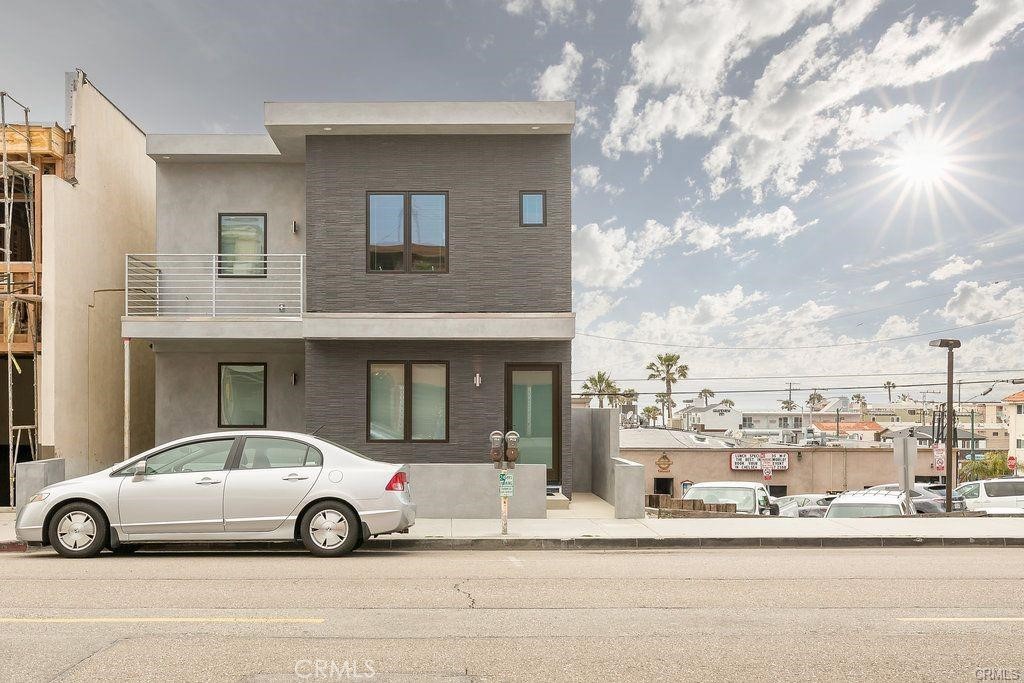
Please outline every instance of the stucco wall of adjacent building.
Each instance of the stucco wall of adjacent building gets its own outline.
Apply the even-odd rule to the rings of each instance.
[[[764,451],[789,453],[789,470],[775,470],[768,484],[787,487],[787,494],[856,489],[898,481],[891,448],[844,449],[840,448],[781,448],[765,447]],[[680,482],[733,481],[764,482],[762,470],[733,471],[730,466],[732,453],[749,452],[762,452],[745,449],[632,449],[622,448],[621,456],[644,465],[647,493],[654,493],[654,478],[666,477],[673,479],[673,496],[680,496]],[[919,449],[915,474],[920,477],[934,477],[938,474],[931,468],[932,454],[931,449]],[[669,461],[664,469],[657,462],[664,456]]]
[[[218,213],[267,213],[267,253],[282,254],[297,254],[305,252],[304,168],[302,164],[262,163],[206,163],[162,162],[156,165],[157,228],[156,245],[158,253],[209,254],[218,253]],[[299,223],[298,233],[292,232],[292,220]]]
[[[267,363],[266,428],[290,431],[303,431],[304,387],[303,347],[301,342],[258,342],[236,343],[195,341],[165,342],[156,344],[156,435],[157,443],[200,433],[218,431],[218,363]],[[292,384],[292,373],[296,374],[296,384]]]
[[[561,484],[566,495],[572,491],[571,441],[569,400],[571,371],[571,342],[480,342],[458,341],[417,342],[355,342],[306,340],[306,429],[321,429],[320,434],[354,448],[372,458],[396,462],[455,462],[459,463],[488,462],[488,436],[491,431],[505,429],[505,363],[556,363],[561,365],[561,424],[562,452]],[[449,365],[449,441],[445,443],[391,443],[367,442],[367,363],[371,361],[447,361]],[[475,387],[473,381],[476,373],[481,375],[481,387]]]
[[[145,154],[145,135],[80,74],[75,78],[71,111],[75,142],[75,185],[52,175],[43,177],[42,246],[42,349],[40,371],[40,443],[44,456],[64,457],[69,478],[105,467],[123,458],[123,346],[120,340],[119,316],[123,308],[124,254],[153,251],[155,188],[153,163]],[[152,364],[147,345],[136,345],[132,370],[137,401],[133,406],[132,452],[136,452],[153,443]]]
[[[307,138],[306,190],[308,267],[307,308],[317,312],[377,311],[384,312],[561,312],[571,310],[570,135],[497,135],[369,136],[312,136]],[[368,191],[448,191],[449,272],[445,274],[406,274],[367,272],[367,195]],[[519,227],[519,191],[544,190],[547,194],[547,226]]]

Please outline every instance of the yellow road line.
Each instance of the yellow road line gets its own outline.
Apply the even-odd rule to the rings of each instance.
[[[908,617],[904,618],[898,618],[899,621],[910,622],[1024,622],[1024,617]]]
[[[83,623],[235,623],[258,624],[321,624],[326,620],[322,618],[229,617],[0,617],[0,623],[60,623],[64,624]]]

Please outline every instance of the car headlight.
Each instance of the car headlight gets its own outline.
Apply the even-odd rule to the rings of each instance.
[[[50,494],[47,492],[41,492],[43,493],[38,493],[30,497],[28,501],[29,503],[36,502],[40,502],[45,500]]]

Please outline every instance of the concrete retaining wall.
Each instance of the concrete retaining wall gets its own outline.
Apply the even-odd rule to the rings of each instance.
[[[411,497],[417,506],[417,516],[424,518],[496,519],[500,517],[500,499],[498,495],[498,470],[491,464],[456,464],[423,463],[409,465]],[[539,464],[519,464],[514,470],[515,491],[509,502],[509,516],[515,518],[546,518],[546,466]]]
[[[16,506],[19,510],[33,494],[49,485],[65,480],[65,461],[62,457],[49,459],[18,463],[16,467]]]
[[[572,422],[574,453],[574,490],[591,491],[614,506],[616,519],[644,518],[645,469],[642,465],[619,457],[619,408],[572,408]]]

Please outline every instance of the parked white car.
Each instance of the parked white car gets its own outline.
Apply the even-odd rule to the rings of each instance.
[[[964,499],[969,510],[992,510],[998,508],[1024,509],[1024,478],[1004,478],[970,482],[961,485],[955,489]]]
[[[829,506],[824,518],[858,518],[903,516],[916,515],[915,509],[906,493],[901,491],[862,490],[843,493],[834,499]]]
[[[205,434],[170,442],[100,472],[54,484],[39,491],[18,512],[15,535],[26,543],[50,545],[64,557],[95,557],[106,547],[116,552],[129,552],[151,542],[301,541],[313,555],[334,557],[353,551],[371,536],[407,530],[415,521],[415,506],[410,499],[407,466],[374,461],[324,439],[296,433],[255,430]]]
[[[756,515],[779,515],[779,505],[770,502],[768,489],[764,484],[749,482],[727,481],[729,482],[705,482],[693,484],[682,497],[685,500],[701,499],[706,503],[735,503],[737,513]]]

